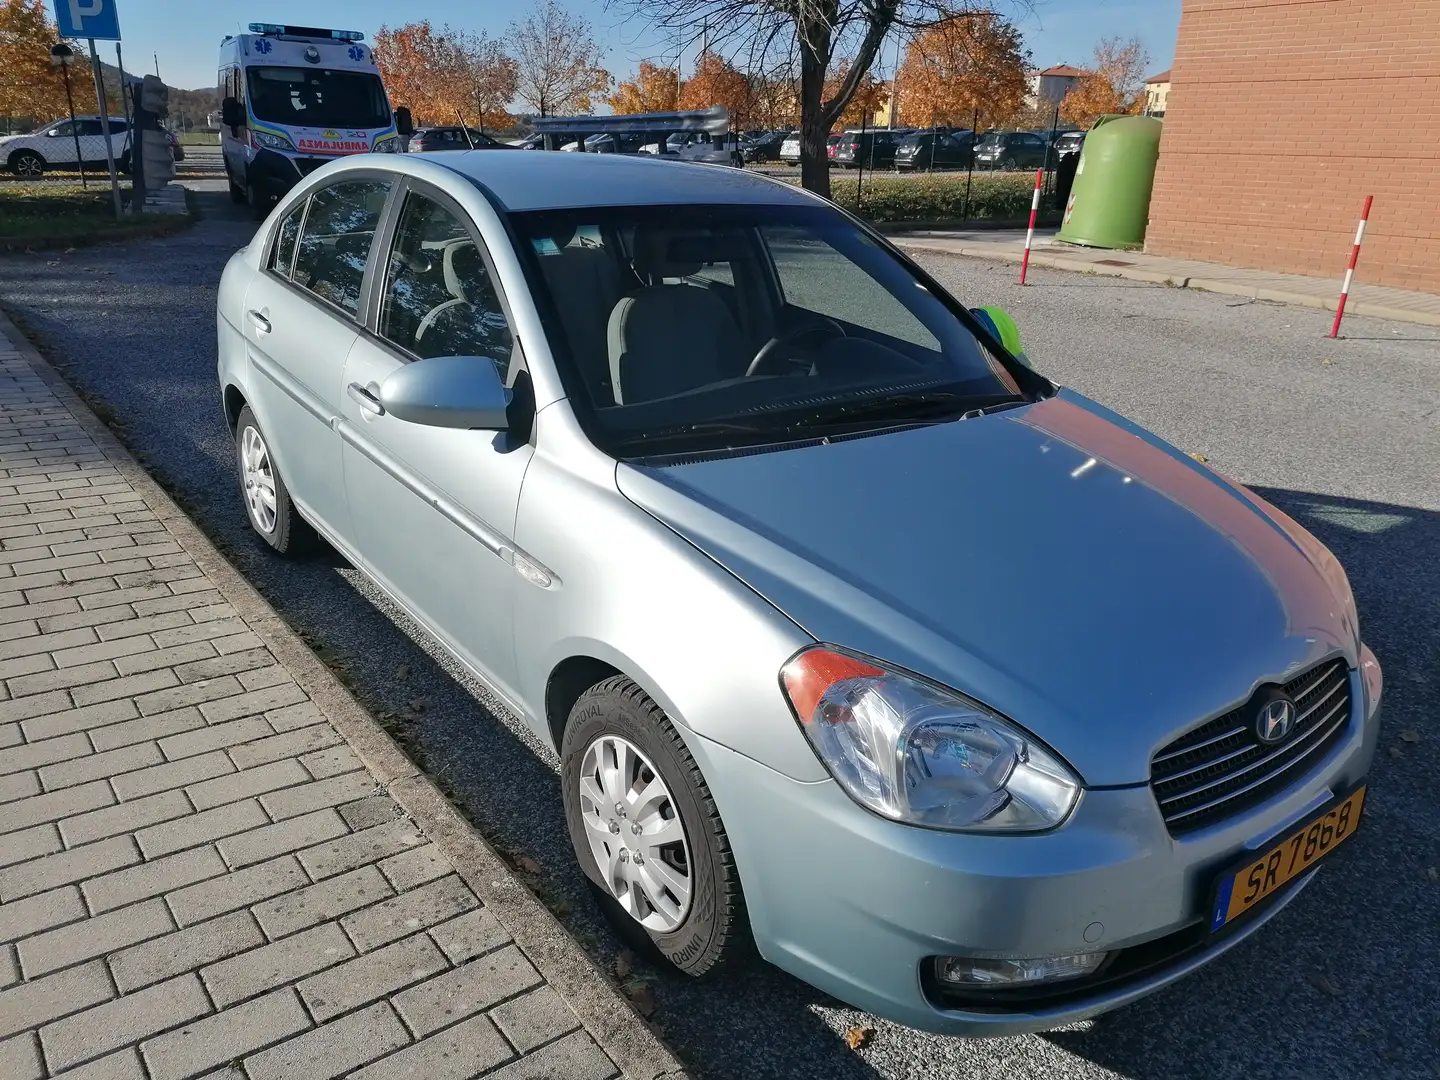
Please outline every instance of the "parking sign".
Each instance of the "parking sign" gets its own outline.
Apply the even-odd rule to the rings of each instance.
[[[54,0],[57,23],[61,38],[121,41],[116,0]]]

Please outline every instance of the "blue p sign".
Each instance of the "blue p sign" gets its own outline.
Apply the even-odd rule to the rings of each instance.
[[[61,38],[121,41],[116,0],[54,0],[58,28]]]

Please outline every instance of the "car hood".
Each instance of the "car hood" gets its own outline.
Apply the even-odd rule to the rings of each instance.
[[[778,451],[745,453],[661,467],[621,464],[616,475],[622,493],[719,562],[816,639],[854,649],[949,685],[999,710],[1059,751],[1092,787],[1147,783],[1152,754],[1184,731],[1242,701],[1262,682],[1280,682],[1339,650],[1354,665],[1359,642],[1341,570],[1322,546],[1283,514],[1144,431],[1075,393],[1063,392],[1041,402],[989,416]]]

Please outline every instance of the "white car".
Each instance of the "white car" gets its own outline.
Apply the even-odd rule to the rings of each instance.
[[[75,169],[77,162],[102,171],[108,169],[104,135],[100,116],[79,116],[72,120],[56,121],[29,134],[0,137],[0,161],[9,172],[22,176],[39,176],[49,169]],[[122,172],[129,172],[129,127],[125,118],[110,117],[109,122],[111,147],[115,161]]]

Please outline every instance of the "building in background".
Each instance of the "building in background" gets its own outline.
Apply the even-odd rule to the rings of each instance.
[[[1084,70],[1064,64],[1032,72],[1029,76],[1029,93],[1026,100],[1027,107],[1034,109],[1040,101],[1048,102],[1053,105],[1058,105],[1073,86],[1089,73]]]
[[[1171,71],[1167,70],[1146,79],[1144,115],[1164,118],[1171,82]]]
[[[1276,271],[1341,277],[1364,198],[1375,197],[1358,280],[1440,294],[1440,41],[1435,0],[1184,0],[1146,241],[1147,252]]]

